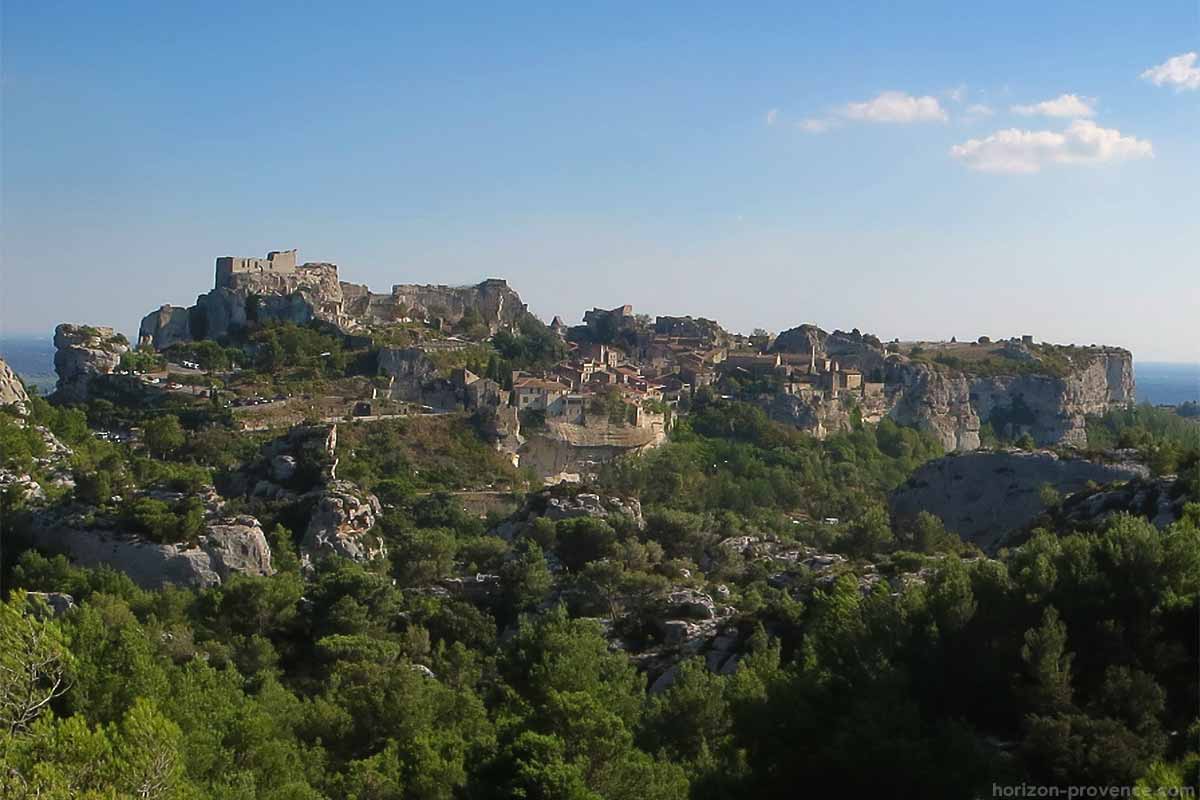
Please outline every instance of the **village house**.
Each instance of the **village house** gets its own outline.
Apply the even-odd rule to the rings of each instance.
[[[529,376],[514,377],[513,390],[516,406],[520,410],[548,411],[552,405],[568,393],[569,388],[560,382]]]
[[[620,349],[607,344],[595,343],[586,343],[579,346],[576,357],[582,360],[590,360],[596,364],[602,369],[613,369],[625,361],[625,353]]]

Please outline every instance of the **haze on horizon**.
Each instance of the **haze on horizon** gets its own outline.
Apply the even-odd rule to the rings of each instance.
[[[1141,360],[1200,361],[1200,229],[1197,200],[1200,178],[1198,18],[1195,2],[1162,2],[1151,14],[1114,3],[1011,4],[983,9],[929,2],[897,14],[886,4],[824,5],[633,4],[596,11],[475,4],[470,9],[414,4],[296,10],[280,5],[47,3],[4,9],[1,334],[45,333],[61,320],[110,325],[131,334],[144,314],[164,303],[186,305],[212,286],[214,258],[297,247],[303,260],[337,262],[343,279],[385,290],[394,283],[467,283],[504,276],[539,316],[577,322],[585,309],[631,303],[638,313],[708,316],[735,330],[784,329],[806,322],[906,339],[1032,334],[1044,341],[1125,345]]]

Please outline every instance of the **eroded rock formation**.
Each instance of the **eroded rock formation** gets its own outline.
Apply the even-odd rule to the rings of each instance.
[[[888,362],[885,378],[891,392],[891,416],[899,422],[925,429],[937,436],[946,450],[971,451],[979,447],[981,424],[989,423],[997,434],[1015,439],[1028,432],[1038,445],[1086,445],[1086,417],[1134,402],[1132,357],[1129,351],[1117,348],[1098,348],[1084,354],[1062,376],[1031,373],[975,377],[968,372],[896,359]]]
[[[85,402],[89,395],[89,385],[96,376],[106,375],[115,371],[123,354],[130,350],[128,342],[123,335],[115,333],[111,327],[97,327],[63,323],[56,328],[54,339],[56,350],[54,362],[58,378],[56,392],[57,398],[66,402]]]
[[[386,550],[381,540],[371,532],[382,511],[379,501],[373,494],[364,491],[349,481],[333,480],[311,493],[315,503],[301,546],[302,556],[308,561],[331,555],[339,556],[363,562],[386,556]]]

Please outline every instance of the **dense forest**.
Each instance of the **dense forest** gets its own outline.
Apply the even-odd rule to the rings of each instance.
[[[990,795],[994,784],[1195,786],[1200,777],[1197,631],[1200,627],[1200,459],[1193,432],[1145,410],[1094,421],[1098,445],[1137,447],[1189,497],[1183,518],[1161,531],[1136,514],[1116,514],[1094,530],[1061,529],[1049,514],[1023,545],[986,558],[927,513],[902,526],[890,520],[885,496],[941,449],[928,435],[886,421],[818,440],[773,422],[751,405],[700,398],[661,449],[608,465],[594,486],[541,490],[480,440],[467,419],[393,420],[347,428],[338,444],[341,475],[378,494],[384,509],[377,526],[389,557],[364,564],[337,558],[301,563],[295,508],[265,500],[239,500],[269,528],[276,575],[234,578],[210,589],[143,589],[118,571],[72,567],[62,556],[6,549],[0,624],[0,796],[7,798],[225,798],[394,800],[402,798],[709,798],[823,795],[952,798]],[[71,446],[76,493],[155,540],[187,534],[197,509],[132,497],[134,487],[224,488],[270,435],[236,432],[226,414],[191,407],[136,409],[102,397],[81,408],[59,408],[35,398],[31,417]],[[740,650],[735,669],[712,671],[700,654],[683,656],[656,691],[636,654],[661,650],[663,598],[682,589],[719,595]],[[842,566],[821,576],[802,565],[783,570],[724,545],[739,538],[820,553]],[[466,513],[453,492],[500,485],[527,516],[510,537],[495,534],[504,516]],[[553,519],[544,508],[585,491],[640,501],[641,515]],[[0,414],[3,465],[37,472],[41,445],[31,427]],[[145,448],[98,440],[90,432],[116,416],[144,427]],[[259,350],[265,363],[324,347],[267,335]],[[470,596],[437,590],[448,578],[495,575],[494,590]],[[500,347],[505,360],[539,357],[533,335]],[[22,524],[21,501],[4,497],[5,536]],[[51,609],[46,592],[70,594],[71,607]],[[864,582],[864,574],[914,580]]]

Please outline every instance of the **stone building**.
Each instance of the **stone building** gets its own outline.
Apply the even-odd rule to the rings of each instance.
[[[233,274],[258,274],[290,275],[295,273],[297,268],[297,249],[291,249],[284,251],[270,251],[265,258],[223,256],[216,259],[216,271],[215,284],[217,288],[229,286]]]

